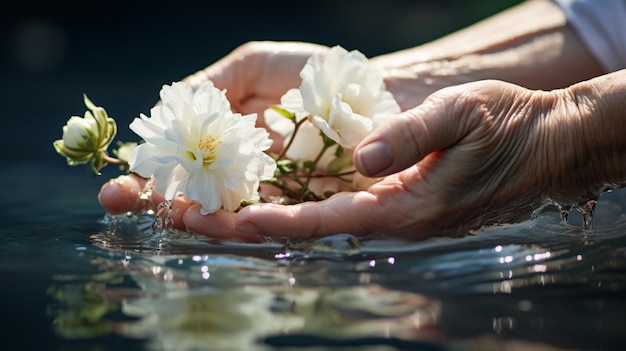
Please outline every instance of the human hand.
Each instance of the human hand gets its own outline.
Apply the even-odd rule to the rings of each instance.
[[[521,119],[501,112],[502,106],[493,103],[506,101],[512,106],[524,106],[524,99],[517,100],[517,94],[528,100],[531,92],[518,87],[494,91],[501,100],[492,100],[486,88],[475,89],[480,95],[461,94],[458,87],[434,94],[426,104],[407,112],[397,121],[384,128],[392,145],[396,145],[394,154],[400,157],[412,138],[397,138],[392,130],[409,132],[412,121],[422,125],[426,119],[439,128],[425,136],[442,141],[438,145],[448,151],[442,152],[435,148],[406,153],[413,156],[410,162],[420,164],[395,175],[389,176],[366,192],[342,193],[324,202],[303,204],[291,207],[260,205],[243,209],[238,215],[223,210],[206,216],[199,215],[198,206],[181,197],[174,202],[175,224],[179,229],[189,229],[215,237],[257,240],[258,236],[245,234],[249,231],[256,232],[255,228],[249,228],[250,224],[259,226],[261,234],[288,236],[324,235],[339,232],[362,234],[381,232],[399,235],[420,232],[422,236],[446,233],[460,221],[465,223],[461,228],[469,228],[514,217],[512,212],[502,217],[507,208],[478,207],[490,192],[501,193],[486,186],[493,183],[487,168],[477,169],[483,174],[477,175],[486,182],[482,193],[474,193],[478,185],[473,178],[477,165],[494,158],[504,160],[503,150],[494,149],[502,138],[508,140],[507,118]],[[229,89],[229,98],[235,110],[244,113],[259,112],[269,104],[277,102],[285,89],[298,84],[299,78],[293,79],[301,69],[299,65],[286,70],[294,74],[282,75],[281,59],[303,64],[312,52],[307,54],[296,49],[326,50],[324,47],[295,44],[282,55],[278,47],[288,48],[292,43],[253,43],[245,45],[207,69],[185,79],[193,85],[204,79],[212,79],[218,87]],[[122,183],[114,180],[104,185],[99,197],[103,206],[113,213],[128,210],[130,188],[137,188],[143,180],[127,176]],[[372,175],[370,167],[377,158],[362,156],[356,164],[365,175]],[[500,128],[488,129],[478,123],[483,119],[491,121],[490,112],[497,113]],[[407,81],[400,79],[392,92],[397,97]],[[413,97],[415,103],[420,103],[427,88]],[[420,217],[410,213],[421,206],[426,210]],[[485,114],[471,110],[468,106],[478,107],[485,105]],[[402,169],[396,167],[375,176],[385,176]],[[457,120],[462,122],[455,131],[450,123]],[[468,139],[465,133],[490,140]],[[394,76],[387,76],[387,84],[398,78],[397,71]],[[361,145],[366,144],[382,132],[376,132]],[[450,205],[445,205],[445,200],[463,199]],[[455,166],[455,159],[460,159],[459,165],[467,163],[468,167]],[[389,216],[389,212],[398,215],[403,222]],[[466,212],[471,206],[477,214],[470,215]],[[447,110],[449,105],[454,107],[459,115]],[[520,203],[537,201],[530,199],[518,199]],[[498,216],[488,215],[490,210],[500,212]],[[495,169],[494,176],[507,178]],[[482,150],[471,143],[486,145]],[[268,75],[254,71],[267,69]],[[405,187],[410,191],[402,192],[397,186]],[[469,132],[475,127],[484,132]],[[458,214],[464,215],[466,219],[454,218]],[[441,162],[439,154],[449,156],[441,158],[447,162]],[[414,181],[423,177],[428,182]],[[370,210],[373,215],[362,215]],[[512,114],[524,112],[511,110]],[[467,121],[475,121],[469,127]],[[497,86],[502,83],[488,82]],[[473,157],[465,158],[467,152]],[[415,81],[409,88],[417,86]],[[278,77],[279,84],[273,84]],[[441,118],[439,123],[431,122]]]
[[[203,81],[211,80],[217,88],[226,90],[226,94],[233,111],[243,114],[256,113],[258,117],[257,122],[259,127],[266,127],[263,118],[263,113],[270,105],[279,103],[282,95],[289,89],[298,87],[301,81],[300,72],[309,58],[315,53],[324,53],[329,47],[315,44],[299,42],[280,42],[258,41],[243,44],[227,55],[213,64],[183,79],[183,81],[195,86],[200,85]],[[279,136],[269,129],[271,139],[275,141],[273,148],[279,147],[283,143],[278,142]]]
[[[148,180],[135,173],[130,173],[110,180],[103,185],[98,195],[98,199],[107,212],[113,215],[131,213],[138,214],[144,211],[151,210],[156,211],[158,207],[165,199],[162,194],[154,191]],[[214,219],[210,230],[202,230],[198,232],[209,235],[217,239],[240,240],[248,242],[258,242],[262,239],[257,235],[252,235],[240,232],[234,230],[235,224],[234,212],[221,210],[204,216],[204,220]],[[184,195],[173,198],[171,209],[168,214],[174,229],[185,231],[187,227],[185,217],[187,212],[199,215],[200,207],[196,207],[198,204],[191,201]]]
[[[204,69],[182,79],[194,87],[210,79],[218,89],[225,89],[233,111],[243,114],[257,113],[257,126],[266,128],[274,142],[271,151],[278,152],[282,143],[281,137],[266,126],[263,119],[263,112],[272,104],[278,104],[283,94],[289,89],[298,87],[301,81],[300,72],[308,59],[315,53],[324,53],[328,48],[321,45],[298,42],[250,42],[242,45],[220,60]],[[101,204],[109,213],[116,214],[129,212],[136,213],[146,209],[154,209],[164,198],[160,193],[153,192],[150,201],[142,200],[138,195],[145,187],[147,180],[135,174],[121,176],[104,184],[98,196]],[[171,216],[177,228],[184,229],[182,216],[191,203],[184,197],[175,198]],[[220,215],[225,215],[228,211],[218,211]]]
[[[183,81],[195,86],[210,79],[218,89],[225,89],[233,111],[244,114],[257,113],[261,127],[265,127],[263,120],[263,113],[269,105],[279,103],[282,96],[288,89],[298,87],[301,81],[300,72],[308,59],[313,53],[325,53],[329,48],[323,45],[301,42],[254,41],[243,44],[223,58],[206,68],[184,78]],[[427,74],[440,66],[439,62],[424,62],[418,66],[413,59],[412,64],[419,67],[397,67],[397,54],[381,55],[370,59],[371,65],[379,70],[385,82],[387,90],[392,93],[403,110],[419,105],[428,96],[441,88],[474,80],[475,78],[458,73],[452,76],[440,77],[433,77]]]
[[[222,211],[207,215],[200,215],[200,206],[189,202],[183,197],[177,198],[173,219],[178,229],[186,229],[218,238],[256,238],[248,234],[307,238],[343,232],[359,235],[382,234],[427,237],[434,235],[462,234],[483,224],[498,221],[501,214],[513,215],[511,204],[524,205],[529,211],[532,198],[527,196],[547,181],[536,176],[543,174],[537,162],[530,162],[540,150],[534,150],[543,138],[541,113],[546,113],[543,99],[534,98],[531,91],[501,82],[489,81],[454,87],[437,92],[419,106],[403,113],[368,136],[355,151],[355,166],[365,176],[386,177],[365,191],[340,193],[324,201],[287,206],[264,204],[247,206],[237,213]],[[140,189],[142,179],[133,176],[120,181],[111,181],[104,186],[99,197],[104,207],[111,210],[110,202],[119,202],[133,192],[126,189]]]
[[[261,234],[280,237],[307,238],[345,232],[357,235],[380,234],[420,238],[442,235],[463,235],[484,225],[512,222],[528,218],[546,197],[561,203],[576,203],[584,196],[596,191],[601,182],[594,182],[593,177],[581,177],[571,165],[582,164],[584,144],[579,138],[583,129],[581,111],[587,111],[578,97],[573,97],[566,89],[549,92],[527,90],[518,86],[498,81],[482,81],[444,89],[432,95],[421,105],[400,115],[368,136],[357,148],[354,161],[359,171],[370,177],[386,177],[365,191],[340,193],[324,201],[287,206],[264,204],[248,206],[236,214],[233,233]],[[200,216],[197,209],[191,208],[185,215],[185,223],[189,229],[212,235],[213,219]]]
[[[277,104],[286,90],[299,85],[302,68],[308,59],[314,54],[329,49],[318,45],[298,43],[253,42],[242,46],[221,60],[203,70],[184,79],[184,81],[192,86],[197,86],[209,79],[217,87],[225,90],[234,111],[242,113],[257,113],[260,126],[264,127],[263,118],[265,109],[272,104]],[[139,212],[143,209],[149,208],[154,209],[164,197],[154,191],[152,201],[138,201],[137,195],[147,182],[136,175],[118,177],[104,185],[99,195],[100,203],[111,213]],[[185,229],[181,216],[191,204],[186,197],[179,197],[174,203],[172,218],[179,229]],[[310,185],[312,189],[318,187],[320,182],[342,182],[330,179],[313,179]],[[361,189],[367,182],[363,177],[358,177],[354,185]],[[282,141],[274,134],[275,147],[280,148]],[[261,193],[264,198],[275,194],[270,194],[263,189]],[[225,218],[230,218],[227,211],[218,211]],[[269,150],[277,153],[282,150]],[[266,187],[275,191],[279,189]],[[336,186],[329,185],[333,190]],[[271,129],[265,128],[271,133]]]

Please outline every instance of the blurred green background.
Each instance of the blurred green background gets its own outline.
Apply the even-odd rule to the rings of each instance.
[[[158,92],[163,84],[169,84],[214,62],[242,43],[252,40],[288,40],[313,42],[328,45],[341,45],[348,49],[358,49],[369,57],[425,43],[473,23],[520,2],[516,0],[444,0],[432,1],[410,0],[264,1],[134,1],[130,0],[94,1],[25,1],[11,2],[0,14],[2,53],[0,59],[1,101],[3,125],[0,129],[0,158],[4,161],[49,161],[64,166],[64,160],[53,151],[52,141],[61,137],[61,128],[71,115],[82,115],[85,109],[81,94],[86,93],[97,104],[104,107],[118,121],[120,131],[117,140],[138,140],[126,126],[139,112],[147,113],[158,97]]]

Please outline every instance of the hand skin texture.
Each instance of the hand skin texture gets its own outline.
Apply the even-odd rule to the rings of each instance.
[[[626,107],[626,69],[581,83],[566,89],[547,92],[530,90],[502,81],[482,81],[446,88],[437,92],[416,108],[406,111],[368,136],[356,149],[354,160],[359,171],[368,176],[385,178],[365,191],[340,193],[323,202],[310,202],[290,206],[262,204],[245,207],[237,214],[225,211],[203,216],[199,214],[199,205],[180,199],[177,207],[186,229],[217,237],[256,240],[255,235],[307,238],[344,232],[360,235],[384,234],[418,238],[436,235],[459,235],[483,225],[513,221],[528,215],[547,196],[561,203],[577,203],[582,196],[597,192],[604,184],[626,182],[626,146],[623,138],[626,122],[622,115]],[[106,197],[109,192],[105,186],[100,195],[101,202],[108,209]],[[182,223],[175,215],[174,223]]]
[[[444,235],[462,235],[480,226],[527,219],[546,197],[564,204],[577,202],[608,184],[621,184],[625,181],[626,153],[623,137],[626,127],[625,111],[626,71],[605,74],[568,26],[560,9],[548,1],[529,1],[449,36],[421,46],[373,58],[372,63],[383,73],[387,86],[405,111],[372,133],[356,149],[354,160],[358,170],[366,176],[384,178],[366,191],[340,193],[327,200],[290,206],[263,204],[247,206],[237,214],[223,210],[202,217],[199,212],[200,205],[189,202],[183,195],[175,200],[172,216],[176,227],[223,239],[260,240],[262,236],[309,238],[344,232],[359,235],[383,234],[416,238]],[[243,45],[213,65],[184,79],[194,85],[209,78],[219,87],[225,90],[235,112],[260,114],[270,104],[277,103],[284,92],[300,84],[299,72],[312,52],[322,53],[329,48],[315,44],[288,42],[252,42]],[[136,196],[146,182],[135,174],[112,180],[103,186],[98,199],[109,213],[137,212],[147,204]],[[164,198],[155,193],[151,200],[153,207]],[[487,36],[487,32],[500,34]]]

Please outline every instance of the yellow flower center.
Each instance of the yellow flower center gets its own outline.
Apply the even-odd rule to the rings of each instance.
[[[217,147],[221,144],[221,141],[217,140],[213,136],[208,136],[201,140],[195,145],[196,149],[200,149],[202,156],[202,162],[204,167],[209,167],[215,162],[216,158],[215,151]],[[195,161],[197,159],[195,153],[189,150],[187,153],[189,157]]]

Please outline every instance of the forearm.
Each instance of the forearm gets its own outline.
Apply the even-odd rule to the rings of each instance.
[[[588,79],[605,73],[568,25],[564,14],[558,6],[547,0],[530,0],[464,29],[432,42],[413,48],[373,58],[373,62],[387,72],[387,76],[412,79],[441,87],[482,79],[497,79],[511,82],[530,88],[547,90],[566,87],[576,82]]]

